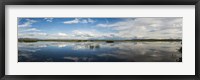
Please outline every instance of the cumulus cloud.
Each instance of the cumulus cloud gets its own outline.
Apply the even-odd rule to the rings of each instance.
[[[62,22],[65,24],[71,24],[84,23],[94,23],[95,21],[89,18],[87,19],[75,18],[74,20],[66,21]]]
[[[111,29],[115,30],[119,32],[117,34],[123,38],[130,39],[137,38],[141,38],[141,39],[145,38],[162,39],[170,39],[168,38],[177,39],[182,38],[182,34],[181,36],[182,30],[182,18],[180,17],[170,17],[166,18],[167,17],[163,18],[133,18],[135,19],[130,18],[125,20],[125,21],[113,23],[111,24],[97,24],[96,26],[104,28],[113,28]]]
[[[33,23],[36,23],[38,21],[30,19],[26,19],[26,20],[27,21],[22,24],[18,25],[18,27],[31,27]]]

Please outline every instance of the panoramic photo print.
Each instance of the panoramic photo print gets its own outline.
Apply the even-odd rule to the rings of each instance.
[[[65,17],[61,18],[55,17],[18,17],[18,25],[17,23],[18,31],[18,62],[182,62],[182,23],[183,17],[115,17],[108,17],[104,18],[98,17],[99,18],[87,17]]]

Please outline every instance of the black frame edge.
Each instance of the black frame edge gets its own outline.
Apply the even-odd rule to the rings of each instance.
[[[70,80],[195,80],[195,77],[191,75],[176,75],[178,76],[170,75],[165,76],[161,75],[133,75],[135,76],[127,75],[120,76],[118,75],[70,75],[66,76],[62,75],[53,75],[55,76],[47,75],[20,75],[21,76],[15,75],[11,75],[13,76],[5,76],[5,79],[12,80],[29,80],[27,79],[34,80],[36,79],[41,80],[67,80],[65,79]]]
[[[0,31],[0,38],[1,36],[0,43],[1,46],[0,51],[0,66],[1,64],[0,69],[0,79],[4,79],[5,75],[5,5],[3,0],[0,2],[1,6],[0,4],[0,12],[1,10],[0,17],[0,22],[1,26]]]
[[[199,60],[200,62],[200,54],[199,56],[200,50],[196,48],[199,48],[200,42],[199,44],[200,36],[199,38],[200,30],[199,32],[200,28],[200,22],[199,24],[200,20],[200,1],[198,1],[195,5],[195,75],[198,80],[200,77],[200,68],[199,70],[200,65]]]
[[[193,5],[197,3],[200,0],[6,0],[5,3],[7,4],[24,5],[189,5],[193,4]]]
[[[200,62],[200,55],[197,53],[200,53],[199,48],[198,50],[200,43],[198,42],[200,39],[199,40],[200,28],[200,22],[199,24],[200,18],[200,1],[198,0],[162,0],[164,1],[158,0],[148,0],[150,1],[144,0],[122,0],[124,1],[116,0],[108,0],[110,1],[102,0],[95,0],[97,1],[91,0],[83,0],[85,1],[77,0],[57,0],[59,1],[53,0],[39,0],[41,1],[35,0],[11,0],[3,1],[4,0],[0,1],[0,12],[1,10],[0,17],[0,22],[1,26],[0,31],[0,38],[1,36],[0,43],[1,46],[0,51],[0,80],[8,79],[9,80],[26,80],[28,79],[33,80],[37,79],[38,80],[50,79],[51,80],[66,80],[64,79],[75,80],[81,79],[84,80],[101,80],[99,79],[108,80],[153,80],[161,80],[159,79],[166,80],[199,80],[200,78],[200,71],[199,66],[200,68],[199,60]],[[127,75],[122,76],[112,75],[109,76],[105,75],[94,75],[96,76],[89,75],[85,76],[79,75],[62,76],[62,75],[53,76],[49,75],[19,75],[15,75],[9,76],[11,75],[5,75],[5,5],[65,5],[63,4],[72,5],[99,5],[103,4],[104,5],[117,5],[115,4],[122,5],[167,5],[195,5],[195,48],[195,76],[189,75],[166,75],[168,76],[162,75],[143,75],[145,76],[139,75],[133,75],[135,76]],[[112,1],[116,1],[116,3],[114,2]]]

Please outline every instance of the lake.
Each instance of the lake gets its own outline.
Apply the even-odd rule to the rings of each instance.
[[[152,41],[148,41],[120,42],[109,43],[103,42],[60,42],[41,41],[37,42],[18,42],[18,62],[181,62],[182,60],[182,54],[179,50],[182,46],[181,42],[179,41]]]

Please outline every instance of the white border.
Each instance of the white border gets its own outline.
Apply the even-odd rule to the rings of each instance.
[[[135,5],[6,5],[6,27],[6,56],[6,66],[5,64],[6,70],[6,75],[194,75],[195,73],[195,6],[193,5]],[[83,62],[75,63],[21,63],[17,63],[17,23],[17,17],[183,17],[183,62],[179,63],[175,62],[130,62],[110,63],[112,62],[106,63],[107,62],[101,63],[92,62],[88,63]]]

